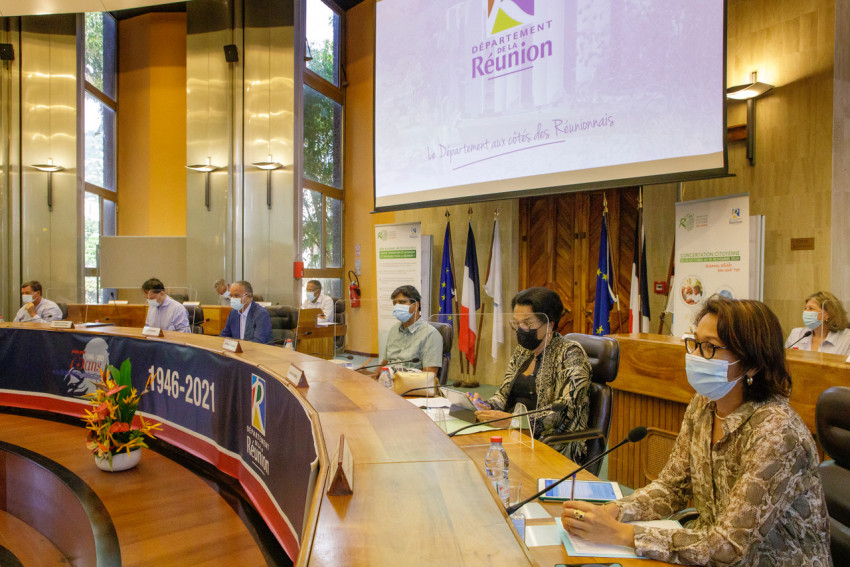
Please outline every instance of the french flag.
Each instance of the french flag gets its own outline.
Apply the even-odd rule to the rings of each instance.
[[[463,274],[458,349],[465,354],[468,361],[474,366],[476,357],[475,346],[476,342],[477,312],[481,305],[480,284],[477,255],[473,230],[470,221],[468,231],[466,253]]]

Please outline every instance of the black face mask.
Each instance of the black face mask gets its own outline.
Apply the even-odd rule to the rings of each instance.
[[[542,343],[542,339],[537,337],[537,329],[532,329],[526,330],[519,328],[516,331],[517,340],[520,346],[533,351]]]

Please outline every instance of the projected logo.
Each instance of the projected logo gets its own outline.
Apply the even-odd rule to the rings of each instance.
[[[266,422],[266,385],[265,380],[256,375],[252,374],[251,389],[252,395],[251,426],[265,436]]]
[[[729,220],[729,224],[739,224],[743,222],[740,208],[731,208],[731,214]]]
[[[488,0],[488,10],[487,27],[490,31],[490,35],[495,35],[504,31],[529,23],[534,14],[534,0]]]

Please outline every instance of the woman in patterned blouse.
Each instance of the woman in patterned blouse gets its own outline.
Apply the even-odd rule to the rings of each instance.
[[[516,333],[519,344],[512,355],[501,386],[494,396],[485,402],[475,394],[472,399],[479,411],[475,413],[480,422],[510,416],[516,403],[523,403],[529,411],[561,402],[565,405],[563,411],[546,413],[534,421],[534,437],[539,438],[570,431],[586,429],[589,410],[590,365],[585,352],[578,343],[565,339],[555,331],[564,311],[562,302],[557,292],[541,287],[532,287],[517,294],[512,301],[513,317],[511,323]],[[582,462],[587,451],[584,441],[557,444],[554,448],[575,462]]]
[[[585,539],[634,547],[639,556],[688,565],[749,566],[830,566],[829,521],[818,471],[818,457],[812,436],[799,416],[788,404],[792,381],[786,366],[781,327],[775,315],[762,302],[714,297],[708,299],[697,318],[695,338],[685,340],[687,381],[698,391],[689,404],[670,459],[656,481],[615,502],[599,506],[578,502],[565,502],[562,519],[565,529]],[[622,522],[663,518],[686,507],[692,498],[700,517],[682,530],[633,526]]]

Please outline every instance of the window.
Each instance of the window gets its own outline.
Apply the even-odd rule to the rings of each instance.
[[[117,222],[116,167],[117,73],[117,27],[115,19],[109,13],[86,13],[82,18],[82,32],[79,39],[83,42],[83,69],[85,80],[85,88],[79,106],[82,110],[82,126],[84,142],[81,159],[85,190],[83,227],[84,259],[83,273],[86,303],[97,303],[105,300],[111,290],[101,290],[99,276],[99,251],[100,237],[104,235],[115,235]]]
[[[321,279],[326,294],[341,298],[343,273],[342,214],[343,185],[342,180],[342,149],[344,97],[341,82],[341,18],[335,8],[321,0],[304,0],[306,15],[305,43],[306,47],[303,92],[303,151],[302,155],[303,175],[301,182],[302,200],[300,219],[302,229],[301,248],[305,271],[304,288],[308,279]]]

